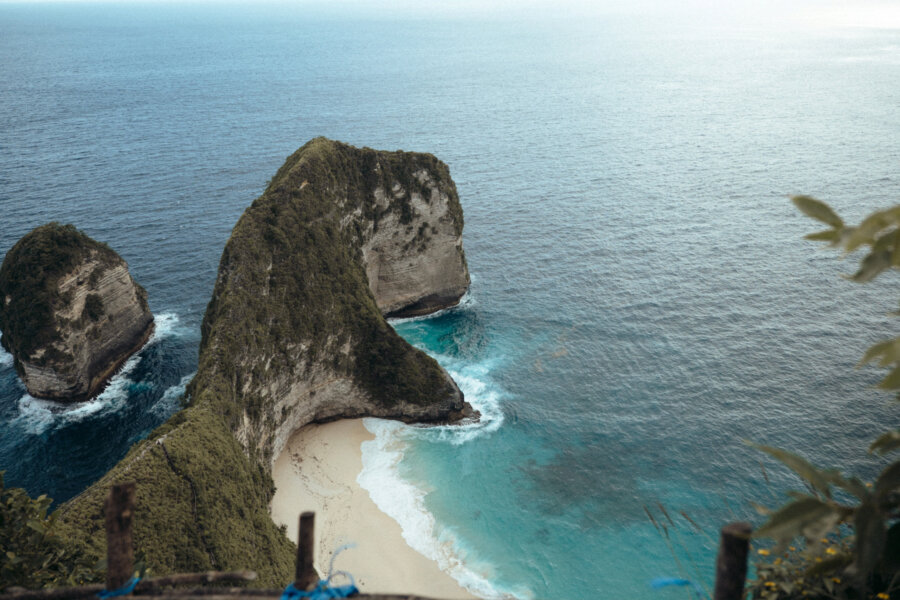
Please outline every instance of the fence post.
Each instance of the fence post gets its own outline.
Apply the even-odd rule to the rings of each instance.
[[[749,549],[749,539],[752,532],[751,524],[744,522],[726,524],[721,531],[720,546],[716,566],[716,579],[714,593],[714,600],[742,600],[746,581],[747,565],[747,560]]]
[[[313,566],[314,548],[314,512],[304,512],[299,516],[298,537],[298,544],[294,587],[298,590],[305,591],[314,590],[318,582],[318,576]]]
[[[133,482],[112,486],[106,500],[105,509],[105,522],[107,538],[107,567],[106,590],[114,590],[120,588],[133,577],[133,549],[132,526],[136,485]]]

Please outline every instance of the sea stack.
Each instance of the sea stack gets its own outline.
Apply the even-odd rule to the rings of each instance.
[[[0,343],[13,355],[17,371],[31,396],[60,401],[82,401],[97,395],[127,358],[142,347],[153,332],[154,321],[148,307],[146,291],[131,278],[125,261],[105,244],[95,241],[71,225],[52,223],[37,228],[19,240],[7,254],[0,270],[0,329],[3,333]]]

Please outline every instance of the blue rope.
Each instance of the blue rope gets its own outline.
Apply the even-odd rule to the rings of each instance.
[[[359,591],[355,584],[355,579],[351,574],[344,571],[333,571],[335,558],[343,551],[355,547],[355,544],[344,544],[335,551],[332,556],[329,565],[329,570],[327,578],[319,581],[315,589],[308,591],[297,590],[292,583],[286,587],[281,597],[281,600],[292,600],[300,598],[308,598],[312,600],[327,600],[335,598],[346,598],[358,594]],[[343,586],[330,586],[331,581],[335,575],[342,575],[346,577],[350,580],[351,584]]]
[[[308,598],[311,600],[327,600],[337,598],[347,598],[360,592],[354,584],[344,586],[330,587],[327,580],[321,580],[315,589],[310,591],[305,591],[297,590],[292,583],[285,588],[280,600],[292,600],[300,598]]]
[[[133,577],[125,583],[122,587],[114,590],[104,590],[96,594],[102,600],[114,597],[127,595],[131,594],[137,584],[140,580],[140,577]]]
[[[699,600],[708,600],[708,596],[699,585],[687,579],[671,578],[663,578],[652,579],[651,583],[651,587],[655,589],[660,589],[664,587],[671,586],[691,587]]]

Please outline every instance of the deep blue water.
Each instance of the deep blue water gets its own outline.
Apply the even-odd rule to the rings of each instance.
[[[403,336],[439,357],[490,417],[482,428],[462,433],[395,431],[409,445],[398,472],[426,492],[425,505],[438,522],[432,535],[497,590],[538,598],[683,598],[684,592],[648,590],[651,577],[682,574],[710,584],[717,528],[729,519],[754,517],[748,501],[775,503],[795,480],[768,462],[769,485],[746,438],[793,449],[822,464],[840,464],[865,476],[873,471],[864,449],[879,431],[898,422],[896,405],[872,388],[879,371],[853,368],[867,345],[898,330],[886,314],[898,306],[895,279],[859,286],[841,279],[855,264],[801,239],[817,227],[791,208],[788,193],[816,194],[853,220],[900,197],[900,31],[866,30],[779,32],[736,28],[715,30],[644,19],[567,21],[364,19],[318,17],[298,10],[230,6],[0,5],[0,247],[4,252],[31,228],[52,220],[70,222],[124,255],[161,322],[160,333],[98,401],[71,409],[27,398],[6,357],[0,357],[0,464],[9,483],[65,501],[91,483],[177,408],[177,396],[196,367],[199,326],[229,230],[287,156],[313,136],[323,135],[358,145],[432,152],[450,165],[466,213],[465,246],[474,281],[468,303],[433,319],[396,324]],[[648,520],[645,507],[665,523],[661,503],[674,520],[669,541]],[[697,533],[678,512],[684,511],[703,527]]]

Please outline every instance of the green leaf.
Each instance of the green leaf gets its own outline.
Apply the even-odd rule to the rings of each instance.
[[[896,367],[881,381],[879,382],[878,387],[885,389],[896,389],[900,388],[900,367]]]
[[[874,212],[864,219],[846,241],[844,245],[847,252],[851,252],[860,246],[866,244],[877,244],[876,238],[880,232],[886,229],[897,226],[900,222],[900,207],[893,207],[886,210]]]
[[[900,488],[900,461],[891,464],[882,471],[875,483],[875,494],[878,498],[883,499],[891,492]]]
[[[844,478],[838,471],[826,471],[824,474],[830,483],[861,500],[867,499],[870,495],[863,482],[856,477]]]
[[[840,232],[835,229],[831,229],[805,235],[804,238],[813,241],[826,241],[831,243],[834,245],[838,243],[841,237]]]
[[[875,454],[885,455],[900,448],[900,430],[896,430],[885,433],[873,442],[868,451]]]
[[[801,535],[811,539],[817,539],[829,531],[842,520],[842,512],[836,507],[813,497],[807,497],[789,503],[774,513],[768,521],[753,533],[753,537],[769,537],[782,541],[787,541]]]
[[[804,575],[808,577],[817,577],[832,574],[852,563],[853,559],[852,555],[843,553],[838,555],[824,559],[820,562],[810,563],[810,566],[804,571]]]
[[[857,283],[865,283],[870,281],[892,266],[892,253],[889,251],[880,251],[878,252],[873,252],[865,256],[861,262],[859,270],[850,278]]]
[[[757,449],[766,453],[780,461],[791,469],[810,484],[817,492],[821,493],[827,497],[830,497],[830,490],[828,484],[828,476],[803,458],[787,451],[769,446],[753,444],[749,444]]]
[[[874,504],[864,502],[857,508],[854,520],[854,526],[856,534],[856,565],[859,577],[864,581],[882,558],[886,537],[886,533],[884,517]]]
[[[858,364],[860,366],[878,360],[878,366],[885,367],[894,363],[900,362],[900,338],[897,338],[877,343],[868,349]]]
[[[792,201],[797,207],[801,211],[808,216],[832,226],[837,229],[843,227],[843,222],[833,210],[826,204],[809,196],[801,195],[792,197]]]

